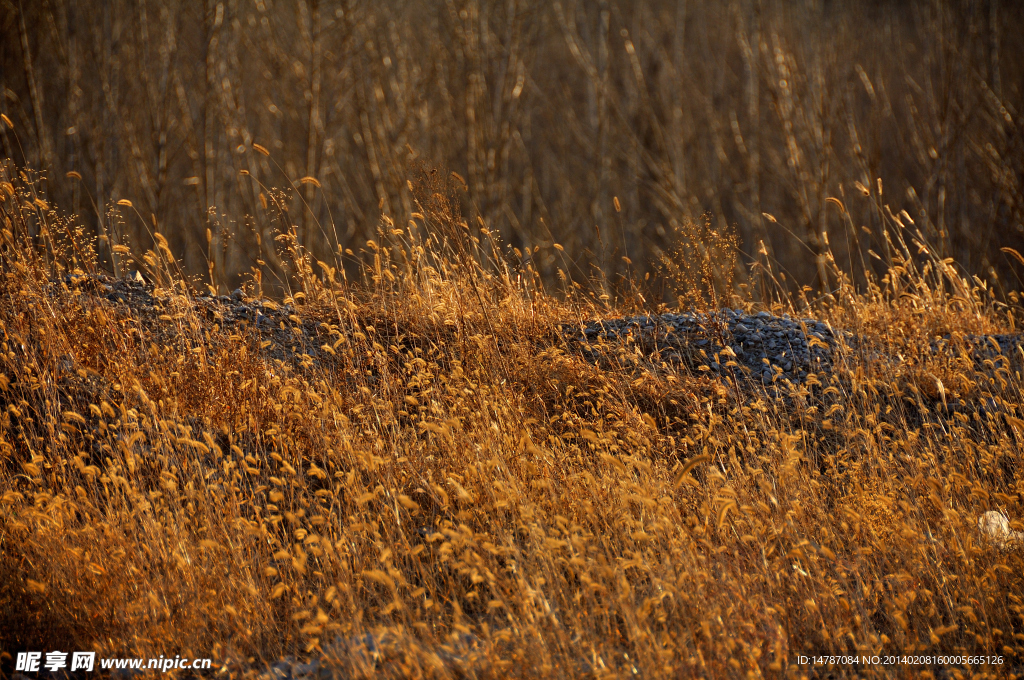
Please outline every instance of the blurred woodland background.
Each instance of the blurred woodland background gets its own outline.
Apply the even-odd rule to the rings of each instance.
[[[463,212],[470,225],[488,227],[553,281],[559,270],[612,287],[627,273],[643,275],[669,254],[733,233],[741,245],[736,274],[742,283],[751,261],[769,259],[789,285],[832,286],[824,260],[829,249],[843,270],[885,269],[884,222],[890,218],[920,232],[937,250],[996,287],[1020,288],[1004,246],[1024,250],[1024,3],[1007,0],[937,0],[909,2],[814,0],[436,0],[428,3],[403,0],[108,0],[0,0],[0,109],[15,127],[0,126],[0,154],[43,172],[52,204],[78,214],[86,230],[148,249],[154,222],[188,270],[203,276],[212,258],[224,290],[262,258],[270,270],[281,265],[274,251],[275,229],[290,227],[261,206],[261,184],[286,190],[299,241],[324,260],[339,247],[356,251],[378,232],[382,212],[401,225],[414,209],[408,182],[420,162],[464,177]],[[139,213],[110,210],[120,199],[129,199]]]

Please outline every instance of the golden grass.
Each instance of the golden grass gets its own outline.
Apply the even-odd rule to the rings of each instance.
[[[597,315],[599,302],[582,294],[548,295],[530,270],[502,267],[485,234],[458,222],[448,203],[421,205],[404,230],[385,222],[360,282],[345,282],[325,264],[317,276],[295,240],[284,242],[295,263],[293,323],[314,319],[326,348],[319,360],[271,360],[253,331],[204,318],[159,248],[149,255],[150,277],[164,270],[162,322],[153,328],[89,291],[88,278],[62,285],[63,275],[95,268],[91,247],[14,174],[0,188],[3,231],[0,252],[0,650],[80,648],[111,656],[183,655],[241,661],[317,655],[335,640],[388,632],[395,642],[388,663],[374,670],[351,657],[334,659],[352,676],[429,677],[619,677],[800,676],[797,654],[999,654],[1006,662],[974,669],[999,674],[1019,666],[1023,652],[1021,554],[982,542],[976,519],[988,509],[1021,518],[1021,374],[1011,368],[978,369],[953,356],[924,351],[930,338],[944,331],[991,333],[1014,323],[1012,314],[934,257],[903,261],[865,295],[846,287],[814,309],[833,324],[865,333],[870,347],[904,354],[905,364],[891,365],[860,351],[783,400],[618,352],[618,360],[598,367],[565,350],[557,325]],[[444,647],[468,632],[481,641],[475,655],[444,663]],[[928,376],[941,378],[945,400],[961,410],[943,417]]]

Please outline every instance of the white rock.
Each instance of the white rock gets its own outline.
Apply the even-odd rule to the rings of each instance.
[[[1008,518],[1000,512],[989,511],[982,514],[978,521],[979,529],[984,537],[1001,547],[1007,547],[1024,544],[1024,533],[1011,529]]]

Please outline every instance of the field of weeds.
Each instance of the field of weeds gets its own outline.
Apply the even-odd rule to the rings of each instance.
[[[481,226],[470,227],[441,192],[427,192],[403,220],[384,220],[356,278],[310,257],[286,230],[277,251],[290,265],[286,298],[260,304],[264,321],[246,313],[261,297],[259,276],[232,297],[200,297],[204,282],[183,276],[159,232],[146,253],[115,247],[117,276],[101,276],[94,240],[48,204],[32,174],[7,164],[0,182],[0,647],[5,673],[19,650],[83,649],[105,656],[209,656],[230,675],[255,674],[280,657],[319,659],[339,677],[794,677],[826,672],[798,662],[801,655],[878,655],[879,665],[839,666],[841,674],[953,677],[1005,676],[1024,664],[1023,563],[1017,543],[992,543],[979,534],[978,517],[990,509],[1023,517],[1021,357],[997,351],[980,362],[957,350],[965,335],[1013,334],[1021,314],[1013,294],[1004,304],[938,257],[897,216],[888,224],[893,266],[858,294],[836,268],[839,291],[798,309],[778,298],[768,312],[816,318],[858,334],[859,351],[838,350],[832,369],[770,392],[735,373],[712,377],[645,355],[627,342],[607,345],[598,359],[586,359],[566,344],[562,325],[638,312],[644,296],[616,304],[572,285],[549,292],[529,264],[509,266],[508,251]],[[126,199],[117,214],[147,226]]]
[[[963,677],[1024,675],[1023,569],[1021,273],[1024,269],[1024,3],[1002,0],[845,1],[841,0],[208,0],[0,1],[0,237],[0,679],[14,676],[21,652],[94,651],[99,658],[211,657],[217,677],[309,678]]]

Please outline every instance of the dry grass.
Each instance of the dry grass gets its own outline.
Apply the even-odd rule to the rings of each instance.
[[[557,324],[620,311],[570,286],[565,296],[545,293],[532,266],[506,267],[500,244],[464,222],[427,175],[419,177],[421,200],[401,222],[384,219],[356,283],[324,263],[315,274],[301,245],[285,233],[278,254],[291,263],[294,322],[315,320],[332,361],[271,360],[251,330],[204,318],[161,247],[140,259],[160,285],[165,314],[155,328],[89,292],[89,278],[62,284],[64,273],[85,274],[97,265],[90,241],[44,202],[30,178],[7,166],[0,189],[3,230],[0,251],[0,650],[89,648],[103,655],[182,655],[241,660],[316,655],[334,640],[389,632],[397,649],[382,669],[360,668],[352,656],[336,660],[354,676],[598,677],[798,676],[797,654],[1001,654],[1006,663],[987,672],[1020,668],[1023,651],[1021,554],[982,542],[976,520],[987,509],[1024,517],[1019,459],[1023,423],[1020,372],[924,351],[931,337],[944,331],[989,333],[1012,326],[1020,309],[1002,306],[927,250],[901,260],[902,235],[892,231],[895,266],[864,295],[849,287],[812,305],[817,314],[908,360],[896,368],[861,350],[784,400],[644,361],[623,348],[610,366],[593,366],[563,348]],[[481,640],[476,655],[445,665],[438,653],[465,632]]]
[[[609,293],[677,247],[673,237],[707,212],[717,232],[736,231],[746,263],[763,247],[795,286],[832,287],[820,257],[830,248],[848,271],[887,270],[868,251],[885,256],[883,222],[859,215],[849,224],[826,199],[857,194],[855,182],[871,188],[874,202],[904,205],[937,249],[996,287],[1017,288],[1012,261],[998,249],[1024,244],[1024,65],[1018,37],[1024,30],[1024,4],[1011,0],[925,0],[914,2],[815,0],[448,0],[439,3],[392,0],[247,1],[109,0],[92,6],[75,0],[4,1],[0,22],[0,105],[19,135],[0,125],[0,156],[49,171],[50,198],[80,214],[88,230],[143,249],[151,242],[143,224],[107,211],[118,199],[131,198],[148,224],[156,215],[176,256],[194,273],[213,255],[217,285],[229,291],[260,257],[267,276],[281,266],[269,245],[274,226],[261,209],[258,182],[281,186],[309,175],[322,185],[305,184],[289,200],[299,241],[319,258],[377,237],[378,206],[401,226],[413,203],[405,180],[416,155],[457,171],[466,180],[466,205],[506,242],[522,250],[543,246],[534,266],[550,286],[563,273],[576,281],[602,277]],[[568,263],[550,249],[555,241],[566,247]],[[874,187],[877,176],[885,180],[886,199]]]

